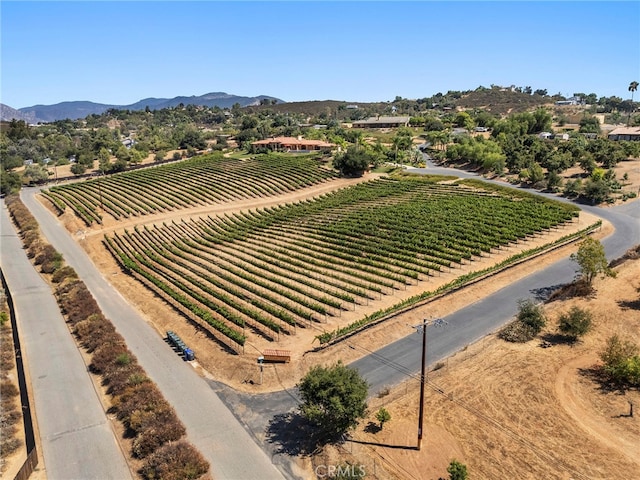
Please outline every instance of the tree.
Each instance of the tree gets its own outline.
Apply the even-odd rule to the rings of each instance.
[[[21,187],[21,179],[19,173],[7,171],[0,167],[0,195],[5,195],[18,192]]]
[[[629,127],[630,123],[631,114],[633,110],[633,100],[634,92],[637,91],[639,84],[637,81],[632,81],[629,86],[628,89],[631,93],[631,108],[629,112],[628,120],[627,125]]]
[[[345,366],[339,361],[331,367],[315,366],[309,371],[297,386],[302,400],[300,407],[301,412],[308,421],[319,429],[319,433],[328,441],[336,440],[348,430],[355,427],[358,423],[358,419],[365,417],[367,408],[366,399],[368,395],[368,384],[355,369]]]
[[[85,173],[87,168],[84,164],[78,163],[74,163],[71,167],[70,169],[71,173],[78,176],[81,175]]]
[[[568,337],[570,342],[576,342],[578,338],[584,335],[590,331],[592,327],[592,315],[590,311],[573,306],[570,311],[561,315],[558,321],[558,327],[561,333]]]
[[[640,358],[638,345],[628,340],[623,340],[617,334],[609,337],[604,348],[599,354],[600,358],[604,364],[603,369],[612,381],[621,384],[627,384],[630,386],[640,386]]]
[[[467,467],[463,464],[453,459],[448,466],[447,471],[449,474],[449,480],[466,480],[468,476]]]
[[[343,175],[350,176],[360,176],[370,167],[368,166],[376,161],[375,157],[369,153],[363,148],[356,146],[350,146],[344,153],[336,155],[333,162],[333,166],[340,171]]]
[[[580,244],[577,252],[570,256],[571,260],[575,261],[579,266],[578,274],[580,278],[584,279],[590,286],[597,275],[601,274],[605,276],[615,277],[615,272],[608,265],[603,245],[597,240],[587,236]]]
[[[391,419],[391,416],[389,412],[383,407],[381,407],[376,414],[376,418],[380,423],[380,428],[382,431],[383,427],[384,423],[385,423]]]

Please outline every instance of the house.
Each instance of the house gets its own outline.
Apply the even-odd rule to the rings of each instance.
[[[582,98],[578,96],[573,96],[565,100],[560,100],[555,102],[556,107],[557,106],[580,105],[584,103]]]
[[[336,146],[334,144],[318,140],[306,140],[299,136],[297,138],[291,137],[275,137],[250,143],[254,152],[265,148],[273,151],[296,152],[325,151],[329,151]]]
[[[640,141],[640,127],[618,127],[611,131],[608,135],[608,140],[621,141]]]
[[[357,120],[352,122],[352,128],[395,128],[403,126],[408,126],[410,117],[406,116],[380,116],[376,117],[371,117],[365,120]]]

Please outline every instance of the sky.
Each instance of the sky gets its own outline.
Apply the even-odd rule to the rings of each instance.
[[[169,98],[219,92],[245,96],[269,95],[285,101],[334,100],[353,102],[393,101],[397,96],[416,100],[452,90],[472,90],[480,86],[526,86],[568,96],[580,92],[630,99],[629,82],[640,81],[640,1],[495,1],[405,1],[256,1],[138,1],[0,1],[0,102],[14,108],[81,100],[113,105],[128,105],[148,97]]]

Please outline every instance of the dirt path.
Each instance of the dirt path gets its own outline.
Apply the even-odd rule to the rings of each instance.
[[[557,375],[555,383],[555,392],[561,406],[584,431],[607,447],[619,452],[640,467],[640,448],[637,444],[633,444],[621,436],[600,419],[598,415],[585,405],[585,401],[575,392],[577,369],[590,367],[598,362],[597,356],[592,353],[588,353],[572,360],[562,366]]]

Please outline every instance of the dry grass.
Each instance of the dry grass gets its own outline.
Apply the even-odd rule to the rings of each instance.
[[[535,340],[526,344],[509,344],[490,336],[449,360],[444,368],[430,374],[425,405],[425,440],[421,452],[396,447],[416,445],[418,382],[413,381],[392,390],[389,395],[372,400],[371,412],[384,405],[393,417],[379,434],[365,433],[366,421],[354,436],[358,443],[344,445],[343,449],[332,449],[324,455],[339,463],[348,460],[366,465],[371,478],[432,479],[446,476],[446,467],[453,457],[469,466],[471,478],[482,479],[512,478],[525,479],[640,479],[640,423],[638,416],[628,417],[630,398],[640,405],[640,394],[636,391],[623,393],[604,387],[593,373],[598,360],[597,353],[608,336],[615,332],[637,340],[640,336],[640,310],[626,307],[626,303],[637,299],[640,286],[640,260],[631,260],[618,267],[618,278],[598,281],[594,298],[555,301],[545,307],[551,321],[542,338],[554,339],[558,317],[574,305],[588,309],[594,314],[595,330],[575,346],[554,342],[550,348],[540,348],[540,342]],[[320,457],[315,463],[327,461],[325,457]]]

